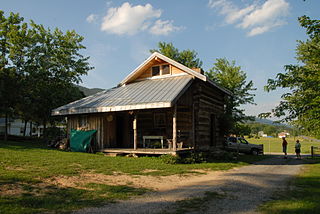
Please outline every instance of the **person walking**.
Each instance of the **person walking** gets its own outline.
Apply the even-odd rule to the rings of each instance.
[[[284,159],[287,159],[287,146],[288,144],[285,138],[286,137],[282,137],[283,142],[282,143],[283,152],[285,156],[284,155]]]
[[[297,159],[301,159],[301,153],[300,155],[301,151],[301,145],[299,141],[300,140],[297,140],[295,146],[295,150]]]

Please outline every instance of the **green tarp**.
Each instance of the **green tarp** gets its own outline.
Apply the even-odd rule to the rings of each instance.
[[[95,135],[97,131],[97,130],[82,131],[78,130],[73,130],[72,128],[70,135],[70,145],[71,151],[76,152],[88,152],[92,147],[95,143]],[[92,143],[94,144],[91,144]]]

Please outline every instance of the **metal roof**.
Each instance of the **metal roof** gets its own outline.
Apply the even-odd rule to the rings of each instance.
[[[63,115],[87,113],[119,111],[140,109],[161,108],[171,107],[176,101],[185,91],[190,86],[193,79],[189,74],[181,76],[166,78],[150,79],[132,83],[100,92],[93,95],[60,107],[52,111],[52,115]]]

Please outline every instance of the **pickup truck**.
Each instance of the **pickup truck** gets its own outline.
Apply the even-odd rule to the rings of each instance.
[[[248,141],[241,137],[227,137],[225,143],[224,147],[227,151],[231,151],[236,152],[250,154],[256,155],[263,154],[263,145],[261,144],[254,144],[248,143]]]

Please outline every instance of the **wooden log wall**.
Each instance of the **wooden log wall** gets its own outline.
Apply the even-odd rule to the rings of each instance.
[[[138,114],[137,124],[138,138],[138,148],[142,147],[143,136],[164,136],[164,145],[167,146],[166,143],[166,139],[172,139],[172,111],[169,107],[164,109],[156,109],[139,111],[137,114]],[[162,114],[165,118],[165,123],[164,125],[159,127],[155,126],[155,115],[157,114]]]
[[[222,115],[224,111],[224,94],[217,89],[216,89],[208,83],[196,80],[194,87],[194,92],[193,96],[195,121],[195,135],[196,149],[203,150],[213,149],[217,147],[221,147],[223,143],[223,136],[221,136],[220,126],[219,119]]]
[[[189,89],[180,97],[177,103],[177,127],[178,143],[183,141],[183,147],[194,147],[194,142],[193,138],[194,134],[193,125],[193,98],[194,88],[192,84]]]

